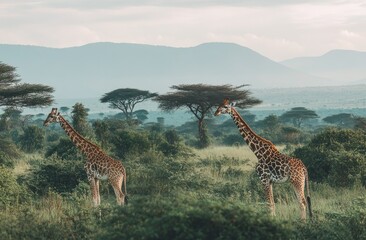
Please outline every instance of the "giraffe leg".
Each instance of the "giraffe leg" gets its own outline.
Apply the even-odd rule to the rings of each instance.
[[[302,220],[306,220],[306,205],[307,205],[304,193],[304,179],[301,178],[297,179],[291,180],[292,183],[298,200],[300,209],[301,218]]]
[[[122,191],[122,188],[123,176],[119,177],[121,178],[114,179],[110,181],[115,193],[118,206],[119,205],[124,205],[125,196],[124,195]]]
[[[264,185],[265,192],[266,198],[269,208],[271,216],[275,216],[276,215],[275,212],[275,205],[273,195],[273,191],[272,184],[270,183],[268,183]]]
[[[99,183],[100,182],[99,179],[95,178],[95,185],[96,189],[97,199],[96,198],[97,202],[97,205],[100,205],[101,200],[100,199]]]
[[[92,194],[93,203],[95,207],[99,205],[98,202],[98,195],[96,183],[95,178],[91,177],[89,180],[90,185]]]

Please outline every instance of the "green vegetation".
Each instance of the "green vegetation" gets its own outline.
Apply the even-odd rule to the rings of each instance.
[[[255,121],[255,116],[246,111],[242,114],[257,133],[277,144],[279,149],[286,153],[300,157],[308,168],[310,177],[310,189],[314,218],[305,222],[300,221],[297,199],[290,184],[286,183],[274,186],[277,216],[273,218],[268,215],[262,188],[254,171],[254,167],[257,161],[253,153],[249,150],[231,119],[220,123],[208,118],[204,130],[212,145],[206,148],[196,139],[197,122],[189,122],[177,127],[165,126],[162,118],[158,123],[136,124],[132,121],[114,116],[92,121],[88,119],[88,109],[79,102],[72,107],[70,121],[75,128],[110,155],[121,160],[126,168],[129,205],[121,207],[116,205],[113,190],[103,181],[101,185],[102,203],[100,207],[93,208],[89,188],[83,167],[85,160],[59,126],[55,125],[46,129],[41,128],[42,120],[23,116],[21,110],[6,108],[0,119],[0,239],[366,239],[366,199],[365,122],[363,118],[355,117],[356,121],[354,125],[347,124],[333,129],[306,117],[296,120],[296,127],[273,114],[260,121]],[[71,109],[63,106],[65,112]]]
[[[47,129],[45,140],[49,150],[46,158],[40,151],[34,156],[24,153],[14,163],[14,169],[6,167],[1,168],[0,239],[202,239],[361,239],[365,237],[366,203],[365,187],[361,184],[358,173],[344,185],[338,185],[332,181],[338,168],[344,169],[348,162],[342,155],[335,161],[334,170],[330,170],[328,177],[317,179],[315,170],[310,170],[311,176],[311,190],[314,218],[305,223],[300,221],[297,201],[290,184],[274,185],[277,217],[272,219],[268,214],[261,186],[253,170],[257,159],[247,146],[215,146],[205,149],[196,149],[186,146],[180,134],[175,130],[156,127],[145,129],[133,127],[126,131],[124,124],[119,124],[123,128],[110,133],[107,145],[114,146],[108,150],[111,155],[120,156],[127,169],[130,204],[122,207],[116,206],[113,191],[105,182],[101,184],[102,204],[99,208],[92,207],[89,188],[83,168],[84,159],[72,147],[65,138],[65,134],[57,129]],[[318,153],[323,156],[319,149],[335,150],[342,147],[345,152],[360,150],[360,157],[364,142],[361,131],[328,129],[314,136],[309,143],[295,149],[295,153],[303,152],[310,155],[317,152],[304,152],[316,145]],[[106,126],[106,131],[113,128],[114,121],[102,121]],[[304,161],[312,169],[311,160],[305,157]],[[291,151],[289,147],[279,146],[282,151]],[[131,151],[119,153],[126,147]],[[355,174],[350,169],[348,176]]]

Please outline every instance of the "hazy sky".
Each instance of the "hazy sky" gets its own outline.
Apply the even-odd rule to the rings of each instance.
[[[233,42],[250,48],[274,60],[280,60],[300,56],[312,56],[321,55],[332,49],[348,49],[366,51],[366,0],[212,0],[103,0],[0,0],[0,44],[21,44],[54,47],[65,47],[78,46],[94,42],[138,43],[179,47],[190,47],[206,42]]]

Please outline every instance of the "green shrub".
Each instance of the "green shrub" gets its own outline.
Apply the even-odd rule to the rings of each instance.
[[[113,143],[115,147],[115,151],[116,155],[120,158],[124,158],[128,155],[135,154],[141,154],[147,151],[150,147],[151,146],[147,134],[143,132],[131,131],[119,131],[115,136],[112,143]]]
[[[328,129],[313,138],[308,145],[295,150],[295,156],[303,160],[308,169],[310,180],[320,182],[327,182],[331,185],[336,186],[350,186],[356,182],[361,182],[365,187],[366,183],[365,177],[366,175],[366,135],[360,131],[332,129]]]
[[[47,150],[45,154],[46,157],[49,157],[55,154],[58,158],[66,160],[75,160],[75,159],[79,160],[83,159],[83,155],[82,154],[77,148],[74,144],[69,138],[63,138],[60,138],[58,143],[54,145],[51,145]]]
[[[42,129],[36,126],[28,126],[25,130],[24,128],[24,132],[19,138],[19,142],[22,150],[26,152],[31,153],[42,149],[44,145],[44,133]]]
[[[23,187],[18,184],[15,177],[9,169],[2,167],[0,167],[0,208],[7,206],[15,205],[25,201],[29,198],[29,195],[25,188]]]
[[[17,147],[13,142],[13,141],[6,137],[0,136],[0,166],[11,167],[15,166],[14,165],[14,159],[15,159],[21,156],[20,152]]]
[[[53,239],[95,239],[95,235],[99,232],[98,221],[99,216],[98,209],[78,205],[74,204],[74,207],[70,209],[63,201],[61,196],[54,193],[46,197],[52,199],[40,199],[41,204],[36,204],[36,206],[21,206],[17,208],[12,208],[5,211],[0,211],[0,239],[40,239],[44,240]],[[43,207],[37,206],[43,204]]]
[[[45,195],[50,189],[58,193],[63,193],[70,192],[82,181],[86,181],[87,177],[84,168],[83,169],[84,162],[79,160],[63,160],[55,156],[53,156],[39,162],[31,166],[30,173],[24,176],[23,180],[30,190],[40,195]]]
[[[145,153],[143,153],[137,158],[133,158],[129,159],[127,170],[128,176],[129,193],[141,195],[152,195],[157,194],[168,195],[177,190],[187,189],[191,183],[195,178],[191,176],[194,174],[193,164],[186,162],[186,159],[182,158],[170,158],[165,156],[160,152],[154,150],[150,150]]]
[[[233,145],[237,146],[246,144],[246,143],[243,138],[239,133],[234,133],[236,134],[231,134],[224,136],[222,141],[224,145],[226,145],[233,146]]]
[[[164,198],[145,198],[135,199],[133,204],[126,208],[115,208],[115,210],[103,225],[103,230],[98,238],[103,239],[289,239],[291,232],[284,224],[269,218],[267,214],[259,213],[249,208],[237,203],[205,200],[177,199],[168,200]]]
[[[316,219],[306,224],[295,224],[293,234],[294,234],[293,239],[316,239],[323,240],[344,239],[353,240],[366,239],[366,230],[365,226],[366,222],[366,197],[356,199],[356,200],[350,203],[349,209],[344,213],[340,213],[334,212],[326,213],[325,219]]]

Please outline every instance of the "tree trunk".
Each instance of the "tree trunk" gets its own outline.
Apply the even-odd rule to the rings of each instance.
[[[207,130],[204,121],[204,119],[203,118],[198,120],[199,139],[199,144],[201,148],[203,148],[208,147],[209,143],[208,135],[207,134]]]

